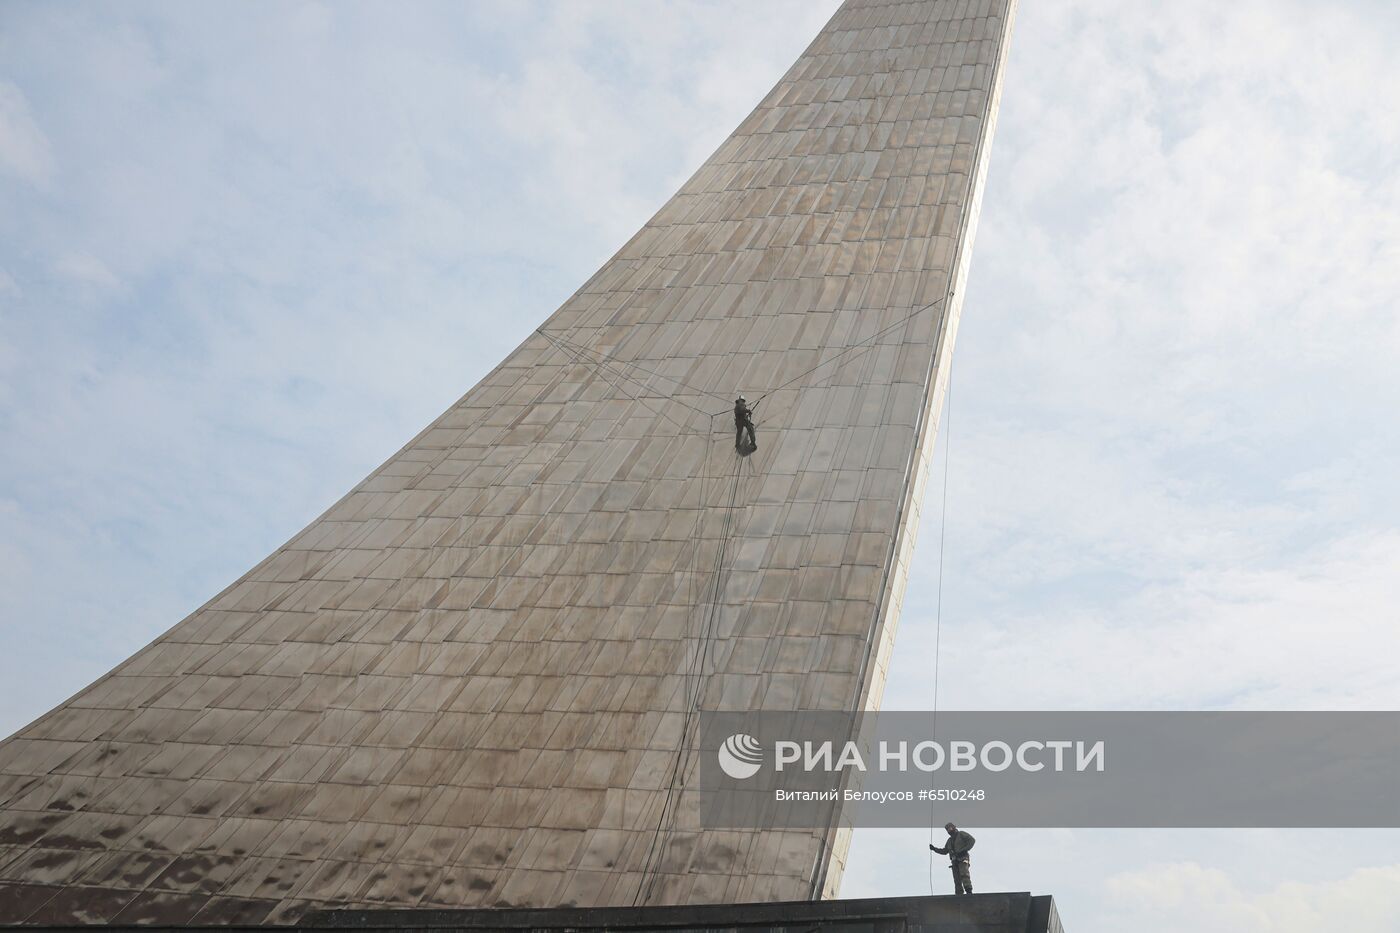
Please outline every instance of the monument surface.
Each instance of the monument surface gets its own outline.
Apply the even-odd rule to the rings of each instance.
[[[463,398],[291,541],[115,670],[0,745],[0,922],[289,923],[315,909],[347,906],[626,906],[810,899],[835,894],[844,862],[842,831],[707,831],[697,823],[693,721],[699,709],[858,709],[878,706],[908,567],[986,166],[1014,0],[849,0],[757,108],[637,234],[525,342]],[[731,404],[739,392],[757,403],[757,452],[737,455]]]

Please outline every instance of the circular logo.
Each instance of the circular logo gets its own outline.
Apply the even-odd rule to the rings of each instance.
[[[734,779],[747,779],[757,773],[761,766],[763,757],[761,746],[757,739],[747,734],[740,733],[729,736],[718,750],[718,760],[721,768],[725,774]]]

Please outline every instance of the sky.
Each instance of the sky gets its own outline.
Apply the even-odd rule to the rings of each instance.
[[[744,117],[836,8],[833,0],[428,3],[5,3],[0,10],[0,726],[6,735],[66,698],[194,609],[305,525],[477,381],[620,246]],[[927,710],[935,701],[931,659],[938,640],[937,703],[944,709],[1400,709],[1400,423],[1400,8],[1388,2],[1027,0],[1021,4],[933,474],[885,707]],[[1070,931],[1392,931],[1400,927],[1400,831],[982,831],[972,871],[978,889],[1053,893]],[[949,881],[918,830],[857,832],[842,896],[943,893]]]

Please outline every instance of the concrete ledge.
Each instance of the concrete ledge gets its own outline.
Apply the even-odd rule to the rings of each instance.
[[[729,931],[788,933],[1064,933],[1051,897],[1020,892],[947,896],[625,908],[621,907],[469,910],[335,910],[308,914],[298,925],[301,929],[520,931],[547,933],[581,933],[585,931],[666,930],[676,933],[725,933]]]

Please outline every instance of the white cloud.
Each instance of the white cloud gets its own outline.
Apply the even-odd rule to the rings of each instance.
[[[48,179],[53,169],[53,158],[48,139],[34,120],[27,100],[21,89],[11,82],[0,80],[0,170],[31,183],[42,183]]]
[[[53,265],[53,269],[56,274],[74,283],[105,291],[110,291],[119,288],[121,284],[119,279],[103,261],[89,254],[71,254],[60,257]]]
[[[1272,933],[1311,933],[1318,930],[1344,930],[1348,933],[1391,933],[1400,914],[1400,864],[1359,869],[1337,880],[1290,882],[1257,892],[1242,891],[1226,872],[1191,862],[1179,862],[1118,873],[1106,881],[1108,922],[1117,924],[1116,929],[1188,929],[1202,933],[1253,931]]]
[[[946,700],[954,705],[1217,705],[1221,703],[1384,705],[1400,693],[1400,680],[1375,661],[1395,647],[1393,574],[1400,509],[1389,466],[1400,456],[1400,430],[1391,414],[1400,403],[1400,310],[1389,296],[1400,292],[1400,187],[1400,160],[1384,142],[1400,138],[1400,108],[1375,105],[1400,86],[1400,69],[1379,37],[1400,35],[1400,14],[1377,18],[1334,6],[1319,20],[1288,4],[1161,4],[1152,11],[1087,0],[1069,14],[1040,4],[1021,7],[957,357],[945,609]],[[923,706],[928,695],[919,672],[931,646],[937,535],[924,529],[887,698],[903,705]]]
[[[1348,709],[1393,708],[1400,702],[1400,688],[1390,659],[1400,652],[1394,606],[1400,603],[1400,584],[1393,569],[1400,563],[1400,535],[1345,539],[1302,555],[1296,562],[1256,569],[1227,565],[1173,573],[1099,606],[1060,599],[1039,611],[1015,605],[969,619],[944,622],[942,698],[948,706],[966,708],[1161,708]],[[919,619],[905,644],[916,655],[927,648],[927,620]],[[920,709],[928,701],[916,692],[891,698]]]

